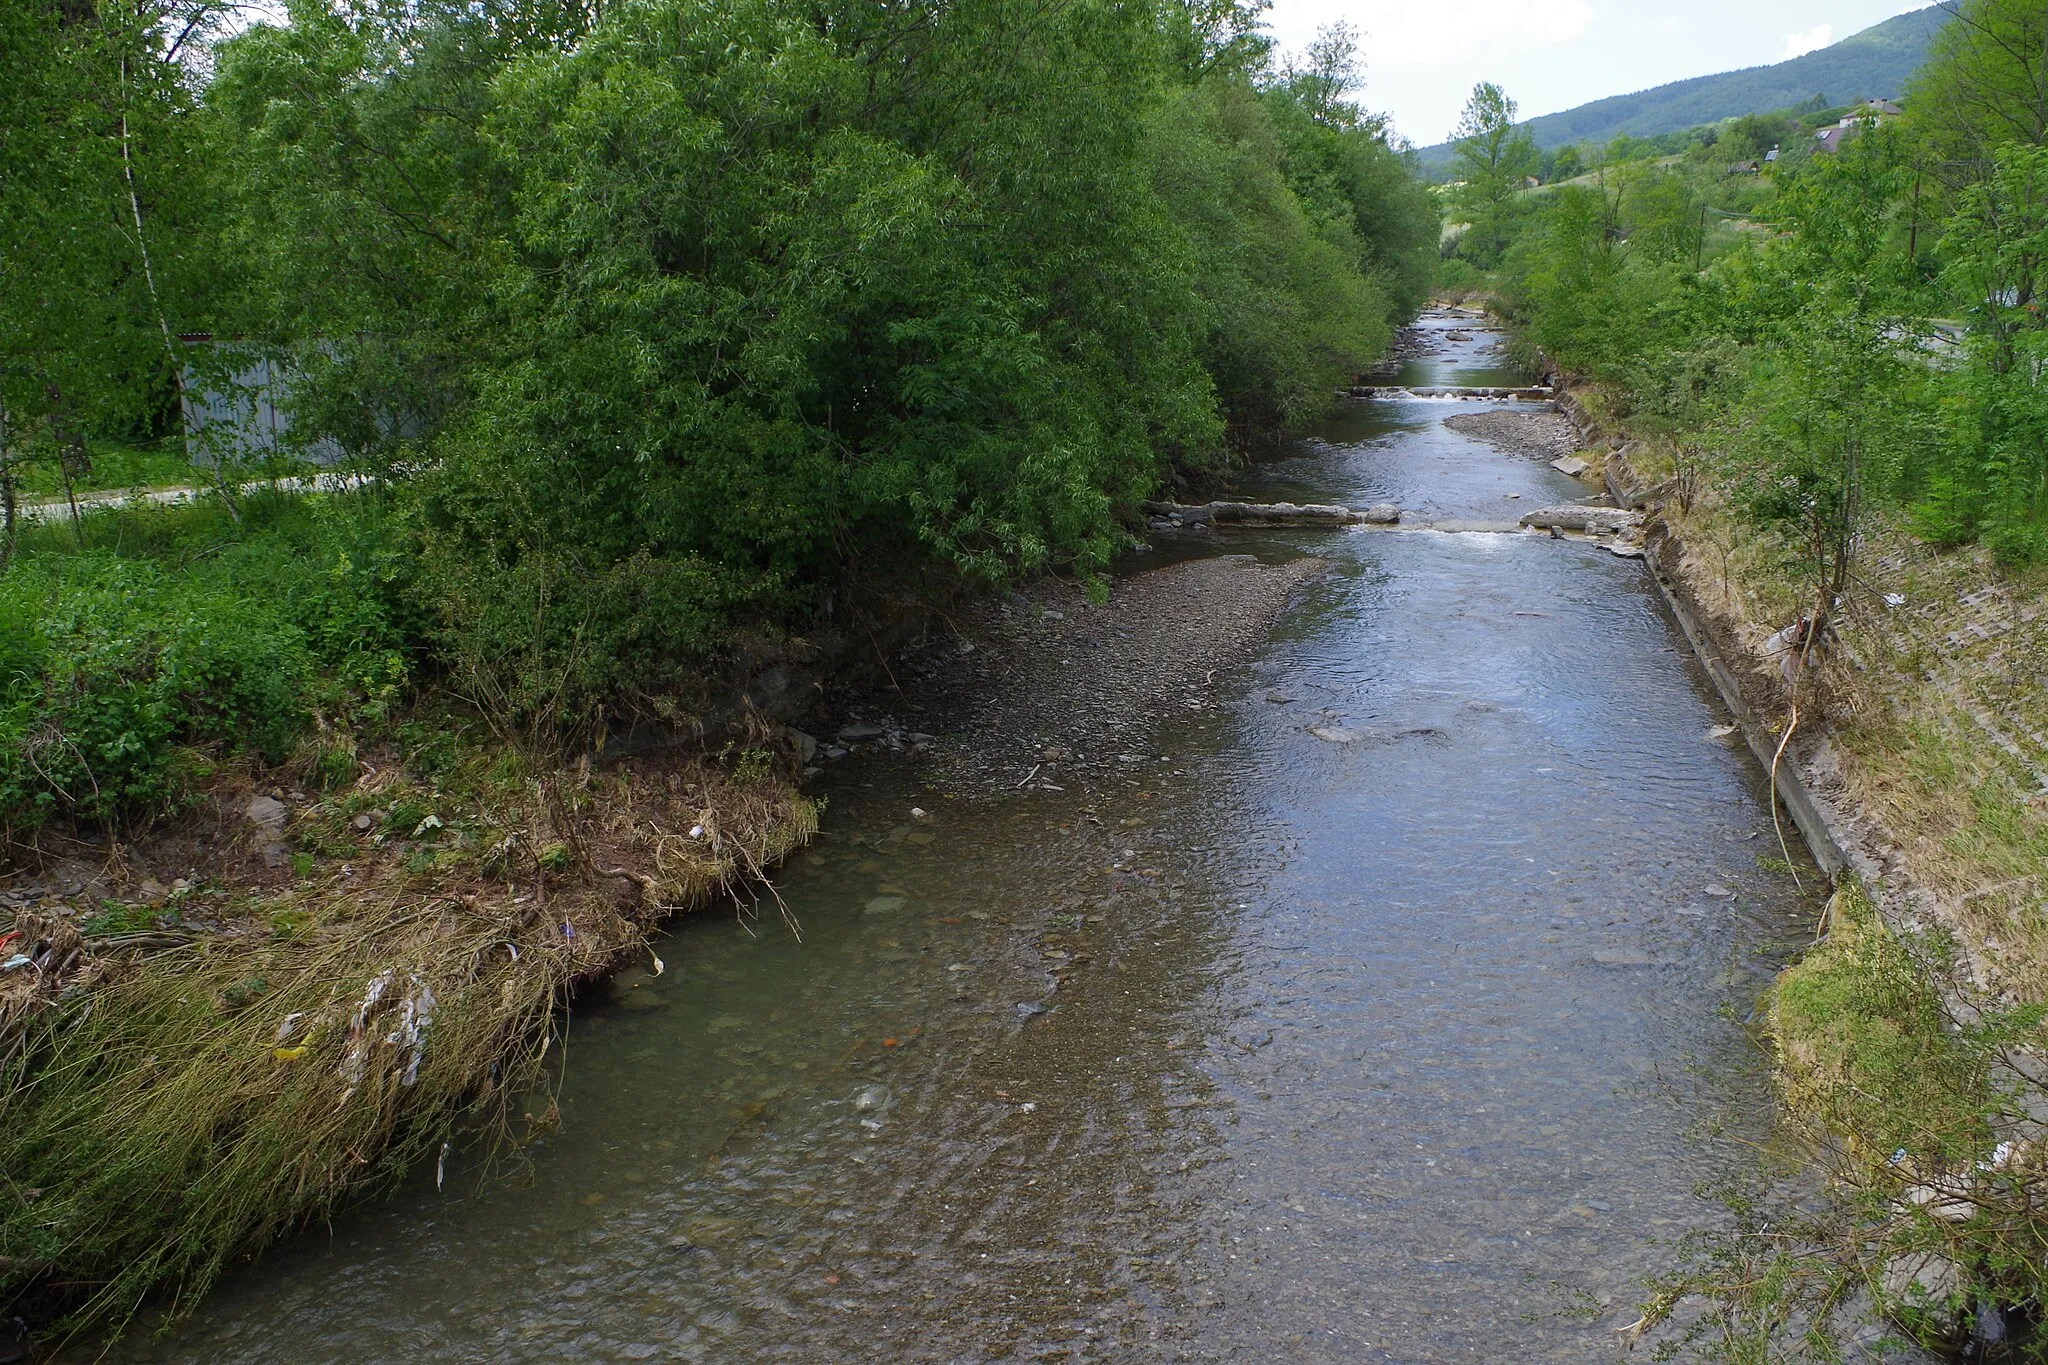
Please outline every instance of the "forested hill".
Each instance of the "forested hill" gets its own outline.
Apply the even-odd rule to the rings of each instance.
[[[1898,96],[1927,55],[1933,38],[1947,18],[1947,10],[1936,4],[1889,20],[1819,50],[1785,62],[1678,81],[1639,92],[1615,96],[1530,120],[1526,125],[1539,147],[1546,149],[1581,142],[1600,144],[1619,134],[1649,137],[1727,118],[1788,108],[1821,96],[1823,105],[1845,103],[1855,99]],[[1424,166],[1449,165],[1454,149],[1446,143],[1420,150]]]

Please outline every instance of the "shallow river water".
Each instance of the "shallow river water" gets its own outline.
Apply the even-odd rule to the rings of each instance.
[[[1669,1241],[1715,1216],[1693,1185],[1739,1168],[1770,1114],[1765,1066],[1741,1022],[1813,912],[1760,858],[1777,852],[1754,763],[1707,732],[1725,718],[1636,564],[1582,543],[1493,534],[1300,531],[1231,542],[1270,558],[1308,551],[1331,562],[1217,708],[1188,714],[1105,793],[1027,791],[994,803],[955,802],[880,764],[833,770],[825,838],[786,870],[781,890],[805,931],[703,916],[659,943],[665,976],[579,1007],[568,1031],[561,1128],[510,1181],[459,1169],[297,1240],[224,1283],[191,1324],[133,1357],[187,1361],[784,1361],[1173,1360],[1579,1362],[1613,1359],[1642,1275],[1667,1263]],[[1471,403],[1358,403],[1251,484],[1249,494],[1398,504],[1429,519],[1507,520],[1532,506],[1586,497],[1584,485],[1441,427]],[[1494,382],[1501,363],[1482,333],[1408,373],[1409,382]]]

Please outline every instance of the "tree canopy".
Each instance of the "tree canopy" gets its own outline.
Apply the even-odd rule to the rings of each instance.
[[[906,6],[698,0],[488,0],[484,3],[292,0],[282,17],[213,42],[204,0],[149,12],[80,0],[11,6],[4,20],[22,79],[8,83],[0,196],[18,229],[0,265],[7,340],[0,360],[1,480],[61,449],[64,430],[173,432],[184,377],[268,357],[290,378],[293,441],[341,449],[404,505],[444,655],[493,695],[569,696],[569,711],[649,704],[681,660],[713,658],[746,631],[802,629],[905,577],[993,581],[1044,570],[1093,575],[1126,543],[1131,509],[1166,482],[1198,480],[1316,416],[1424,299],[1434,262],[1437,217],[1401,146],[1353,102],[1362,63],[1341,25],[1284,60],[1257,34],[1255,10],[1232,4],[919,0]]]

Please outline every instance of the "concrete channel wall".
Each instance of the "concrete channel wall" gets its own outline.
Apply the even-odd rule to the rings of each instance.
[[[1736,673],[1718,651],[1679,586],[1662,567],[1660,550],[1677,543],[1667,536],[1651,538],[1642,560],[1660,599],[1672,615],[1733,718],[1741,737],[1768,773],[1777,755],[1778,739],[1746,699]],[[1777,800],[1791,817],[1814,859],[1832,881],[1848,869],[1874,888],[1882,872],[1873,860],[1860,855],[1840,815],[1813,791],[1797,754],[1789,750],[1778,763],[1773,784]],[[1573,395],[1559,383],[1554,406],[1571,422],[1583,445],[1611,448],[1604,475],[1608,493],[1620,507],[1643,508],[1652,505],[1656,493],[1636,486],[1622,447],[1608,434],[1600,431]]]

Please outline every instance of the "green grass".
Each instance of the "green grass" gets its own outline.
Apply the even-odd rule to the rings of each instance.
[[[81,493],[191,486],[204,482],[203,471],[196,469],[183,449],[183,440],[173,439],[162,442],[135,445],[96,441],[89,444],[91,471],[74,483],[74,492]],[[31,502],[62,500],[66,494],[60,470],[54,459],[27,462],[20,471],[20,497]]]
[[[382,720],[407,693],[424,621],[407,596],[413,562],[403,535],[368,494],[303,498],[265,492],[245,500],[240,524],[218,505],[125,508],[91,513],[80,526],[33,526],[23,537],[19,559],[0,577],[0,834],[20,839],[55,817],[103,825],[144,820],[178,809],[224,756],[274,763],[286,758],[310,732]]]

